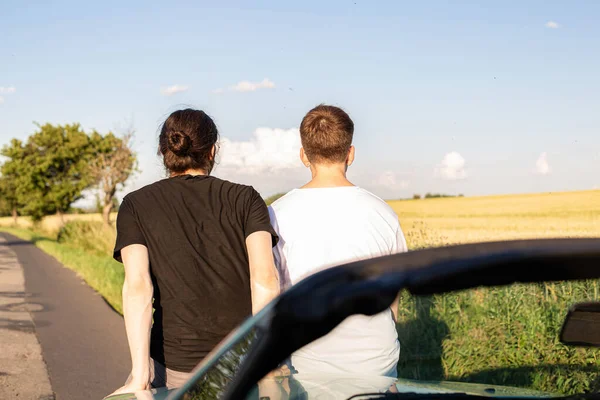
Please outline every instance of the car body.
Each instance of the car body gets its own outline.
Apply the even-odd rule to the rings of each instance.
[[[518,283],[541,284],[545,282],[591,280],[600,279],[600,239],[544,239],[470,244],[422,250],[365,260],[327,269],[310,276],[285,292],[233,332],[198,365],[189,381],[181,388],[174,390],[159,389],[127,395],[113,396],[110,400],[141,399],[257,399],[262,398],[279,399],[396,398],[380,396],[397,396],[427,398],[434,396],[457,395],[471,398],[484,397],[521,398],[561,397],[559,393],[504,386],[460,382],[430,381],[362,375],[292,374],[270,374],[295,351],[327,334],[347,317],[356,314],[373,315],[386,309],[402,289],[416,296],[438,295],[482,287],[497,287]]]
[[[346,399],[359,393],[371,393],[375,388],[395,386],[398,393],[437,394],[444,394],[463,393],[470,396],[532,399],[558,397],[552,394],[527,389],[503,386],[455,382],[431,382],[383,377],[370,377],[350,375],[325,375],[319,374],[304,376],[300,374],[293,377],[311,392],[308,399],[314,398],[321,399]],[[173,399],[177,391],[160,388],[142,392],[113,396],[108,399],[112,400],[164,400]],[[248,398],[256,398],[256,391],[249,393]]]

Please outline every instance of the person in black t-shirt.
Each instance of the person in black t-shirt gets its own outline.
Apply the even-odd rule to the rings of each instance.
[[[178,387],[185,381],[191,371],[225,336],[246,318],[259,310],[279,293],[278,275],[274,265],[272,250],[278,239],[270,223],[267,207],[258,193],[251,187],[233,183],[210,176],[216,153],[218,131],[212,119],[202,111],[187,109],[173,112],[162,126],[159,141],[159,150],[170,177],[131,193],[124,197],[117,218],[117,238],[113,257],[124,264],[123,311],[132,361],[132,372],[124,386],[112,394],[128,393],[159,386]]]

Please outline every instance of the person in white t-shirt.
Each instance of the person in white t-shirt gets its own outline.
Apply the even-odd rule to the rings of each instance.
[[[385,202],[368,191],[354,185],[346,178],[346,170],[354,161],[355,150],[352,144],[354,125],[348,114],[336,106],[320,105],[313,109],[303,118],[300,129],[302,147],[300,157],[305,166],[311,169],[312,180],[300,189],[294,189],[272,204],[269,210],[272,224],[281,239],[273,251],[283,290],[320,270],[353,261],[407,251],[406,243],[397,215]],[[317,373],[374,375],[396,377],[400,348],[396,328],[398,302],[397,298],[388,310],[373,316],[356,315],[348,318],[327,335],[297,351],[291,356],[291,365],[300,374]]]

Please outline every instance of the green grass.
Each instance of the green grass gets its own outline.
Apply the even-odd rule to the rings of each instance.
[[[90,253],[100,256],[112,255],[113,250],[116,238],[115,228],[107,229],[101,221],[72,220],[59,230],[56,236],[59,243],[65,244],[71,247],[84,250]]]
[[[103,296],[110,305],[117,311],[122,314],[122,298],[121,293],[124,277],[124,271],[121,264],[113,260],[109,254],[102,255],[101,252],[89,251],[74,246],[67,243],[61,243],[49,236],[26,229],[2,227],[0,230],[10,233],[24,240],[32,241],[39,248],[56,259],[65,266],[74,271],[90,286]]]
[[[580,301],[599,300],[599,281],[589,281],[518,285],[499,288],[483,288],[429,297],[415,297],[403,292],[400,300],[398,331],[401,344],[401,357],[398,369],[400,377],[425,380],[450,380],[521,387],[556,393],[573,394],[588,391],[598,379],[600,370],[600,350],[568,347],[559,343],[559,332],[569,306]]]

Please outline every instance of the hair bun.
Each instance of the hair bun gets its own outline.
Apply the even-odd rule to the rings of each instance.
[[[189,150],[191,146],[191,140],[189,136],[183,132],[179,131],[170,131],[168,134],[168,149],[178,156],[182,157],[188,155]]]

